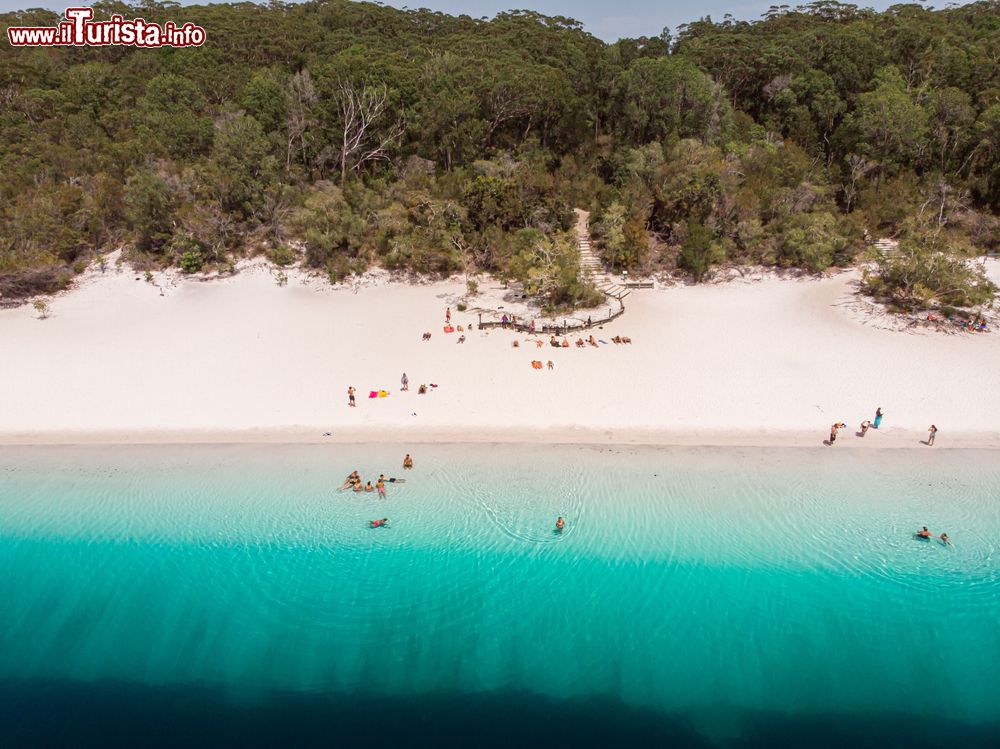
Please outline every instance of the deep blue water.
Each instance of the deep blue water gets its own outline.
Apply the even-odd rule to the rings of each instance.
[[[993,453],[968,451],[699,450],[447,445],[412,447],[417,468],[403,474],[399,449],[385,446],[7,449],[0,465],[0,746],[74,745],[591,746],[1000,746],[1000,473]],[[407,479],[390,487],[387,500],[335,490],[351,468]],[[915,540],[912,532],[923,524],[950,535],[955,545]],[[369,519],[390,516],[390,529],[370,529]],[[552,528],[558,514],[568,521],[564,533]]]

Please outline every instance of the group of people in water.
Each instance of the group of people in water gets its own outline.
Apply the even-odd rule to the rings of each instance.
[[[386,478],[384,474],[380,474],[374,488],[371,481],[364,483],[358,471],[354,470],[347,477],[341,487],[342,491],[349,488],[355,492],[368,492],[377,491],[379,497],[386,498],[385,483],[394,483],[402,479]],[[388,518],[377,518],[369,521],[369,528],[388,528],[390,522]],[[566,524],[563,516],[558,516],[555,525],[555,532],[560,533],[564,530]],[[403,460],[403,469],[408,470],[413,469],[413,458],[407,453]]]
[[[944,545],[952,545],[947,533],[943,533],[939,536],[936,536],[931,533],[925,525],[922,529],[915,534],[917,538],[928,540],[935,538],[939,539]]]

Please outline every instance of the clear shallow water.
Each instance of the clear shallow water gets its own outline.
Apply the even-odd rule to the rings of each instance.
[[[96,717],[107,713],[130,740],[127,715],[162,739],[240,739],[248,743],[408,744],[431,734],[436,745],[484,744],[595,745],[663,740],[678,745],[886,745],[885,737],[905,737],[907,747],[961,739],[969,746],[1000,746],[1000,472],[994,453],[967,451],[709,450],[447,445],[415,447],[416,470],[402,473],[397,447],[8,448],[0,459],[0,736],[34,744],[41,716],[67,716],[50,740],[92,739],[115,744],[116,736]],[[407,478],[384,499],[333,490],[351,469]],[[912,532],[923,523],[954,538],[954,547],[914,540]],[[392,528],[370,530],[368,519],[390,516]],[[368,715],[390,719],[373,736]],[[563,535],[551,531],[557,514],[569,522]]]

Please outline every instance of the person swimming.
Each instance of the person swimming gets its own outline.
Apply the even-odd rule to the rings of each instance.
[[[366,492],[371,492],[375,490],[371,482],[372,481],[368,481],[363,490]]]
[[[360,492],[364,491],[364,486],[359,478],[353,483],[353,492]]]
[[[951,545],[951,543],[947,533],[942,533],[940,537],[939,537],[942,543],[946,545]]]
[[[355,481],[360,479],[359,475],[357,470],[351,472],[342,485],[340,489],[346,489],[354,484]]]
[[[920,538],[925,539],[929,539],[933,536],[925,525],[922,530],[918,531],[916,535]]]
[[[562,532],[565,526],[565,522],[562,516],[558,516],[555,527],[557,532]]]
[[[377,528],[381,527],[383,528],[387,528],[389,523],[389,518],[384,518],[380,519],[375,519],[370,521],[370,528]]]

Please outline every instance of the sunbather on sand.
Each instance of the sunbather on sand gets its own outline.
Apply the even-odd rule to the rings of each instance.
[[[632,342],[630,337],[624,337],[624,335],[621,339],[623,344],[631,344]]]
[[[588,343],[592,346],[596,347],[599,345],[592,334],[588,339]]]
[[[568,339],[564,338],[561,343],[561,347],[565,348],[569,347],[570,343],[569,345]]]
[[[586,344],[582,338],[579,338],[575,343],[577,347],[581,347],[579,348],[585,347]]]

